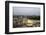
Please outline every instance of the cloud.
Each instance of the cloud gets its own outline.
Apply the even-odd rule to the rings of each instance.
[[[27,15],[31,16],[34,15],[39,16],[40,14],[40,8],[32,7],[13,7],[13,15],[22,15],[27,16]]]

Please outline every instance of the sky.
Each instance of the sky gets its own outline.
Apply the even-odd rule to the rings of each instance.
[[[22,15],[27,16],[31,16],[35,15],[36,16],[40,16],[40,8],[36,7],[13,7],[13,13],[14,17],[16,15]]]

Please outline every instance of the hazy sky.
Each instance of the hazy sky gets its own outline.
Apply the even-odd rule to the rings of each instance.
[[[24,16],[28,15],[30,16],[34,15],[39,16],[40,14],[40,8],[32,7],[13,7],[13,15],[26,15]]]

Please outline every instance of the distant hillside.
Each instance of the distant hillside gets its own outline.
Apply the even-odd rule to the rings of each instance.
[[[19,18],[23,17],[21,18],[26,18],[36,20],[40,20],[40,16],[13,16],[13,18],[17,18],[15,17]]]

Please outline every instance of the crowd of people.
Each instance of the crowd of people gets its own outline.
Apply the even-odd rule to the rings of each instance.
[[[35,23],[30,19],[29,20],[29,15],[28,17],[26,16],[14,16],[13,19],[13,28],[18,27],[39,27],[40,25],[40,21]]]

